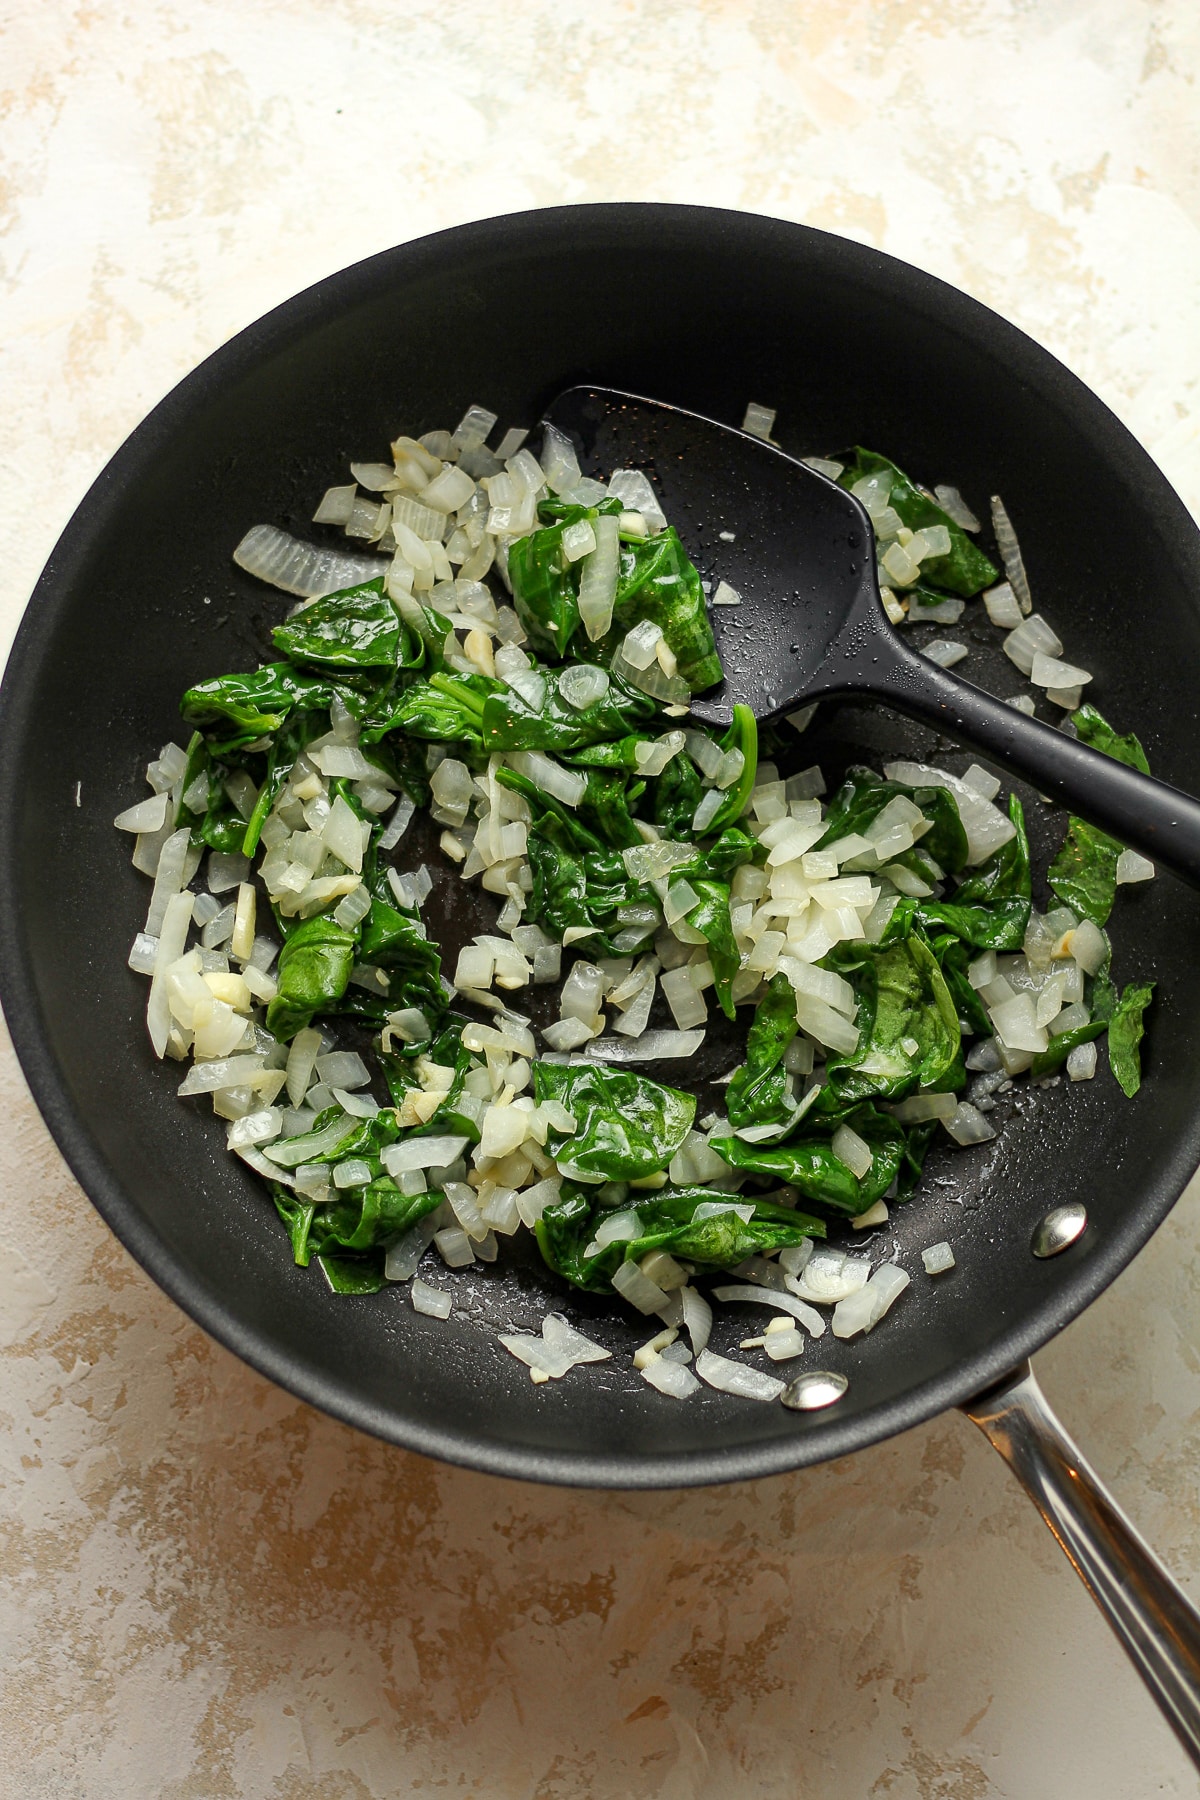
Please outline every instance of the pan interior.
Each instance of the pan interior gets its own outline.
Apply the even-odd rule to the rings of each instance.
[[[683,1406],[648,1391],[627,1356],[649,1331],[590,1298],[564,1294],[529,1252],[458,1280],[459,1305],[447,1324],[414,1315],[402,1290],[362,1299],[333,1297],[316,1272],[296,1270],[261,1184],[226,1154],[219,1120],[173,1095],[181,1070],[154,1062],[144,1032],[145,985],[124,964],[148,897],[111,818],[140,794],[146,758],[179,732],[177,695],[193,680],[256,662],[287,602],[238,572],[229,552],[249,525],[265,520],[305,533],[315,502],[352,459],[379,458],[393,435],[454,423],[471,401],[487,403],[506,424],[532,425],[554,394],[582,382],[646,393],[735,425],[752,399],[776,407],[784,449],[824,455],[859,441],[895,456],[918,480],[955,482],[979,507],[999,491],[1018,529],[1038,605],[1097,679],[1089,693],[1118,726],[1141,734],[1156,774],[1200,791],[1193,685],[1200,665],[1200,559],[1194,527],[1154,466],[1101,404],[1031,341],[951,289],[860,247],[791,225],[702,209],[627,206],[548,211],[467,227],[384,255],[319,285],[242,334],[183,383],[121,450],[70,524],[37,589],[6,674],[0,730],[0,905],[6,1014],[38,1100],[80,1180],[135,1256],[205,1326],[263,1370],[337,1415],[403,1444],[500,1473],[616,1486],[738,1479],[838,1454],[881,1437],[981,1388],[1057,1329],[1110,1280],[1164,1215],[1200,1157],[1200,1114],[1189,1039],[1200,996],[1195,897],[1165,877],[1120,900],[1113,926],[1120,976],[1158,979],[1140,1098],[1126,1103],[1111,1079],[1015,1093],[996,1143],[932,1156],[918,1199],[900,1211],[889,1234],[914,1285],[873,1338],[811,1346],[804,1364],[845,1370],[850,1390],[831,1412],[804,1415],[704,1391]],[[804,745],[832,783],[847,762],[894,754],[971,759],[877,705],[825,704]],[[555,1305],[619,1353],[612,1361],[538,1388],[495,1341],[496,1327],[533,1327]],[[1030,1230],[1048,1207],[1083,1198],[1093,1225],[1077,1249],[1049,1264],[1029,1256]],[[973,679],[1003,695],[1019,685],[991,627],[962,622]],[[464,894],[443,874],[434,903],[450,942],[467,927]],[[958,1267],[934,1283],[920,1273],[919,1248],[948,1236]],[[1042,868],[1062,822],[1024,791]],[[747,1335],[748,1314],[718,1320],[716,1349]],[[719,546],[698,546],[706,574],[721,575]]]

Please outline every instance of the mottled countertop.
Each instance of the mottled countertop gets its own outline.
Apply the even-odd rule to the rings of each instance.
[[[1195,1777],[1042,1525],[973,1427],[950,1416],[854,1459],[751,1487],[631,1495],[534,1489],[437,1466],[348,1431],[261,1380],[191,1326],[118,1247],[66,1172],[5,1049],[0,1424],[0,1786],[10,1800],[383,1800],[435,1792],[524,1800],[1128,1800],[1195,1793]],[[97,472],[146,410],[206,353],[275,302],[364,254],[442,226],[526,206],[617,198],[717,202],[808,222],[896,253],[966,288],[1044,341],[1107,400],[1200,509],[1200,11],[1187,0],[538,0],[192,0],[45,0],[0,8],[0,418],[0,639],[7,643],[53,540]],[[1200,1190],[1194,1186],[1136,1265],[1038,1360],[1043,1383],[1131,1513],[1194,1592],[1200,1585],[1200,1358],[1197,1353]]]

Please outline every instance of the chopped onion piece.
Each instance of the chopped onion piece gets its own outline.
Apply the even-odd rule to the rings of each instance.
[[[136,833],[155,833],[162,830],[166,823],[170,796],[166,791],[152,796],[128,808],[116,816],[113,822],[115,829]]]
[[[1019,993],[1013,998],[988,1009],[997,1035],[1004,1047],[1012,1051],[1024,1051],[1039,1054],[1047,1048],[1048,1040],[1046,1030],[1037,1026],[1035,1006],[1032,996],[1027,993]]]
[[[414,1277],[411,1284],[410,1293],[413,1310],[418,1313],[444,1320],[450,1316],[453,1304],[451,1295],[428,1284],[418,1277]]]
[[[597,547],[582,560],[578,603],[579,615],[590,642],[594,642],[605,636],[611,626],[619,573],[619,528],[617,519],[611,513],[597,516],[592,525]]]
[[[379,1154],[388,1173],[395,1178],[405,1171],[416,1169],[441,1168],[454,1163],[463,1153],[469,1141],[466,1136],[431,1135],[414,1137],[384,1147]]]
[[[684,733],[679,730],[674,730],[657,739],[637,742],[635,746],[635,760],[638,773],[646,778],[660,775],[669,763],[684,747]]]
[[[952,640],[937,640],[923,647],[923,655],[940,667],[948,669],[967,657],[968,650],[966,645]]]
[[[936,1119],[952,1117],[957,1108],[958,1102],[953,1094],[934,1093],[916,1095],[887,1107],[892,1116],[905,1125]]]
[[[1147,881],[1155,878],[1156,870],[1153,862],[1131,849],[1124,849],[1118,858],[1115,878],[1118,885]]]
[[[509,752],[507,758],[511,766],[552,798],[572,807],[577,807],[587,791],[587,778],[585,774],[567,770],[542,752]]]
[[[960,1102],[951,1116],[943,1120],[944,1127],[953,1140],[961,1145],[975,1144],[993,1139],[997,1134],[984,1115],[973,1105],[966,1101]]]
[[[910,1278],[906,1272],[895,1265],[885,1263],[875,1270],[867,1284],[856,1294],[838,1303],[833,1313],[832,1328],[835,1336],[844,1339],[862,1332],[869,1332],[909,1284]]]
[[[1034,685],[1052,690],[1082,687],[1093,679],[1090,672],[1064,662],[1052,655],[1038,650],[1034,655],[1029,675]]]
[[[833,1305],[859,1291],[870,1278],[870,1264],[864,1257],[853,1257],[831,1246],[812,1247],[812,1239],[806,1241],[810,1247],[809,1255],[799,1268],[784,1266],[788,1290],[802,1300],[824,1305]]]
[[[725,1303],[740,1301],[771,1306],[777,1312],[783,1311],[792,1315],[815,1338],[824,1335],[825,1319],[812,1307],[791,1293],[763,1287],[725,1284],[712,1289],[714,1298]]]
[[[581,663],[568,665],[558,675],[559,692],[564,700],[576,710],[583,710],[595,704],[607,692],[610,685],[610,677],[607,670],[597,665]]]
[[[678,1290],[682,1313],[682,1322],[691,1339],[694,1353],[699,1354],[706,1347],[710,1336],[713,1316],[711,1307],[705,1297],[692,1287],[686,1285]]]
[[[619,499],[626,510],[641,514],[650,532],[655,534],[665,528],[666,519],[652,485],[643,471],[632,469],[617,469],[608,483],[608,493]]]
[[[621,652],[626,662],[634,669],[640,671],[646,670],[656,658],[657,645],[663,638],[662,628],[654,621],[643,619],[632,627],[622,642]]]
[[[932,1276],[948,1271],[956,1266],[954,1254],[948,1242],[942,1241],[921,1251],[922,1260],[926,1273]]]
[[[785,1383],[762,1372],[720,1356],[705,1349],[696,1358],[695,1373],[711,1387],[736,1396],[766,1402],[776,1401],[783,1391]]]
[[[1018,600],[1022,612],[1028,616],[1032,610],[1032,601],[1024,564],[1016,534],[1003,503],[998,495],[992,495],[991,500],[991,513],[996,540],[1009,582]]]
[[[615,1063],[627,1063],[686,1058],[694,1055],[704,1041],[705,1031],[701,1029],[689,1030],[664,1030],[646,1031],[636,1038],[597,1037],[588,1043],[585,1054],[590,1059]]]
[[[614,1289],[625,1299],[643,1314],[661,1313],[672,1297],[653,1281],[634,1262],[622,1262],[611,1278]]]
[[[830,1146],[834,1156],[848,1167],[860,1181],[869,1171],[873,1164],[874,1158],[870,1146],[848,1125],[843,1124],[834,1132]]]
[[[776,409],[766,407],[752,401],[747,406],[741,429],[746,433],[770,442],[776,416]]]
[[[935,496],[944,513],[956,524],[966,531],[977,532],[981,529],[981,523],[966,502],[958,489],[954,486],[939,484],[934,489]]]
[[[984,592],[982,596],[989,620],[996,627],[1010,631],[1014,630],[1021,625],[1023,613],[1010,583],[1005,581]]]
[[[656,1356],[640,1370],[643,1379],[660,1393],[678,1399],[686,1399],[698,1389],[700,1383],[696,1375],[682,1363]]]
[[[315,598],[383,576],[388,567],[387,560],[307,545],[272,525],[253,526],[244,536],[233,553],[233,560],[249,574],[288,593],[304,598]]]
[[[1024,619],[1020,625],[1008,634],[1002,647],[1005,653],[1024,675],[1030,676],[1036,654],[1042,653],[1053,658],[1062,654],[1063,643],[1041,615],[1034,613]]]

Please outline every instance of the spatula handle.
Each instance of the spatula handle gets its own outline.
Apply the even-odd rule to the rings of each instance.
[[[1032,784],[1046,798],[1077,814],[1196,887],[1200,887],[1200,802],[1162,782],[1128,767],[999,700],[912,650],[893,630],[877,643],[882,653],[876,662],[863,657],[866,684],[897,709],[976,749],[1007,772]]]

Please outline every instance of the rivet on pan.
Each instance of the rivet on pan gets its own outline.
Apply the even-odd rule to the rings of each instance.
[[[839,1372],[825,1371],[810,1371],[799,1376],[788,1385],[780,1397],[783,1405],[796,1410],[816,1410],[832,1404],[844,1394],[848,1385],[847,1377]]]
[[[1057,1255],[1077,1241],[1087,1227],[1088,1219],[1085,1207],[1080,1202],[1071,1202],[1050,1210],[1039,1222],[1032,1233],[1031,1248],[1034,1256],[1044,1259]]]

